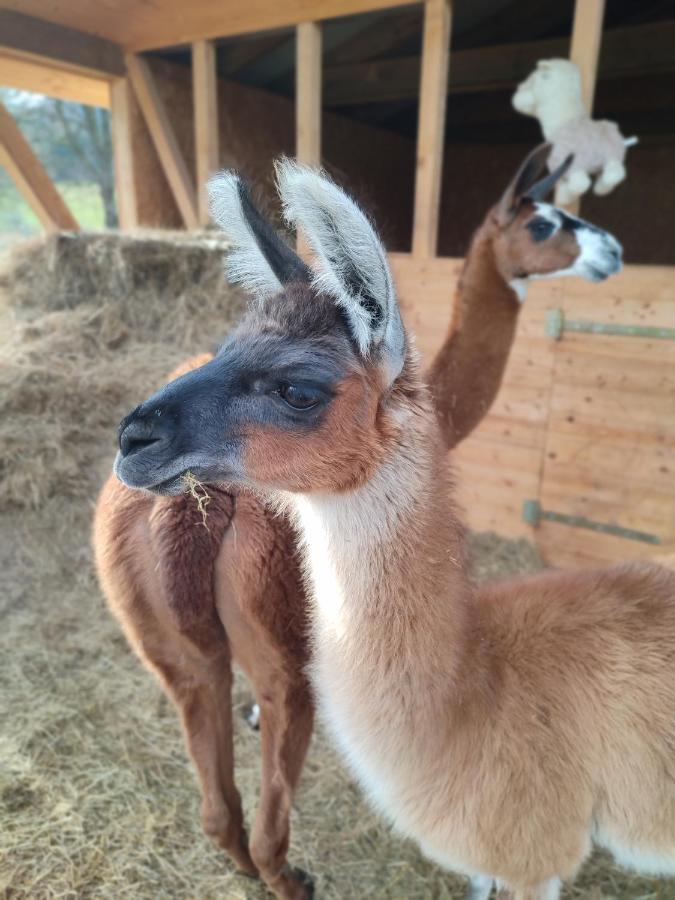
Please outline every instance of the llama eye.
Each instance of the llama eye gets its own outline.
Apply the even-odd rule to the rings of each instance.
[[[307,410],[316,406],[320,401],[320,397],[315,390],[308,387],[298,386],[290,384],[280,386],[277,392],[287,405],[296,410]]]
[[[554,225],[550,222],[544,219],[532,219],[527,225],[527,227],[534,240],[538,242],[545,240],[551,235],[554,229]]]

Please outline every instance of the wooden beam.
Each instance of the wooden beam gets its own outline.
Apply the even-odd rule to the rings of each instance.
[[[10,56],[0,50],[0,86],[30,91],[72,102],[106,108],[110,107],[110,85],[108,80],[53,67],[33,60]]]
[[[132,230],[138,227],[139,222],[138,211],[138,201],[136,189],[132,147],[132,105],[134,101],[131,86],[127,78],[122,78],[113,83],[111,89],[111,126],[116,196],[119,225],[121,230]]]
[[[166,108],[160,96],[150,69],[146,61],[137,55],[129,54],[125,59],[129,78],[168,182],[185,225],[188,229],[196,229],[199,225],[195,187],[184,160]]]
[[[605,5],[605,0],[576,0],[570,51],[570,58],[580,69],[582,80],[582,97],[586,111],[590,115],[592,111],[597,75]]]
[[[296,103],[296,155],[299,161],[316,167],[320,164],[321,148],[322,68],[322,32],[320,23],[308,22],[297,25]]]
[[[2,0],[4,6],[60,24],[102,36],[123,46],[126,50],[139,51],[190,43],[198,40],[219,38],[294,26],[307,21],[317,21],[411,4],[400,0],[282,0],[227,0],[227,4],[210,0],[191,0],[188,8],[184,0],[155,0],[151,3],[140,3],[136,0],[118,0],[103,2],[82,0]]]
[[[424,22],[416,167],[412,249],[413,256],[419,259],[435,257],[437,245],[441,186],[451,24],[450,0],[426,0]]]
[[[79,226],[48,174],[26,140],[8,110],[0,102],[0,161],[33,211],[47,231],[53,232],[61,230],[78,230]]]
[[[199,223],[205,227],[210,221],[206,184],[209,178],[219,167],[219,140],[216,59],[215,46],[212,41],[199,41],[192,44],[192,75],[195,145],[195,153]]]
[[[296,32],[296,156],[299,162],[313,166],[319,166],[321,159],[322,72],[322,26],[314,21],[298,24]],[[299,234],[297,241],[297,251],[303,258],[308,259],[311,253],[303,235]]]
[[[107,78],[118,77],[124,74],[123,52],[118,45],[95,35],[59,25],[9,9],[1,9],[0,14],[0,49],[36,63],[48,64],[84,75]]]
[[[568,56],[570,42],[564,37],[466,50],[452,51],[448,94],[510,89],[531,72],[539,59]],[[414,100],[419,94],[420,60],[419,56],[408,56],[350,65],[325,66],[323,71],[324,91],[323,103],[325,108],[399,100]],[[612,29],[604,35],[599,62],[599,75],[603,78],[616,78],[630,75],[657,74],[675,69],[675,22],[663,22],[649,25]]]
[[[570,59],[579,67],[582,84],[582,100],[587,113],[591,116],[596,85],[605,5],[605,0],[576,0],[570,50]],[[566,205],[573,214],[578,214],[580,207],[580,198]],[[558,193],[556,189],[556,203]]]

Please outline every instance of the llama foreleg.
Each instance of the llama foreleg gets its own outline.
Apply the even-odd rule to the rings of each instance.
[[[278,679],[275,675],[273,684],[255,684],[260,700],[260,720],[262,764],[260,801],[250,840],[251,855],[267,887],[281,900],[307,900],[314,895],[311,880],[303,871],[290,869],[286,861],[290,831],[289,817],[292,799],[311,738],[313,722],[313,707],[304,682],[300,685]]]

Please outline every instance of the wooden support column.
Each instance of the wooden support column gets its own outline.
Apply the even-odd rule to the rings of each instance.
[[[592,114],[593,102],[596,86],[605,4],[605,0],[576,0],[570,49],[570,58],[578,67],[581,73],[582,87],[582,98],[585,109],[589,116]],[[576,214],[579,210],[580,203],[578,199],[567,207]]]
[[[306,22],[298,25],[296,29],[296,156],[298,161],[306,165],[319,166],[321,161],[322,70],[322,35],[321,24],[317,22]],[[308,259],[310,251],[302,236],[298,234],[297,249],[302,258]]]
[[[192,75],[197,189],[198,215],[199,223],[204,226],[210,222],[206,184],[209,178],[219,168],[219,143],[216,60],[215,45],[211,40],[203,40],[192,43]]]
[[[199,224],[195,186],[185,163],[165,106],[160,96],[150,69],[146,61],[138,56],[130,54],[126,56],[127,72],[164,172],[185,225],[188,229],[197,229]]]
[[[0,162],[5,168],[21,193],[46,230],[52,232],[63,230],[78,230],[79,226],[48,174],[26,140],[8,110],[0,102]]]
[[[322,35],[320,23],[307,22],[297,25],[296,96],[296,155],[299,162],[317,167],[320,163],[321,149],[322,62]]]
[[[413,256],[419,258],[433,258],[437,251],[446,103],[448,87],[449,50],[451,26],[451,13],[450,0],[426,0],[425,7],[419,106],[412,250]]]
[[[130,83],[127,78],[120,78],[111,85],[111,128],[113,147],[113,158],[117,207],[120,230],[132,230],[138,227],[138,205],[133,162],[132,143],[131,106],[134,101]]]

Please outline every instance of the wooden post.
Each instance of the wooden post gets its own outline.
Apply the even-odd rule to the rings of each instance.
[[[130,84],[127,78],[121,78],[112,83],[111,90],[111,126],[116,196],[119,225],[121,230],[132,230],[138,227],[138,206],[133,161],[131,123],[131,105],[134,101]]]
[[[605,0],[576,0],[570,49],[570,58],[580,69],[582,84],[582,98],[585,109],[589,116],[592,114],[593,102],[595,92],[603,22],[605,7]],[[581,201],[578,199],[566,207],[573,213],[578,213]]]
[[[570,58],[580,69],[582,80],[582,98],[586,112],[590,115],[592,111],[596,82],[605,4],[605,0],[576,0],[570,51]]]
[[[321,69],[322,43],[321,24],[314,22],[308,22],[297,25],[296,92],[296,155],[299,162],[315,166],[320,165],[321,149],[321,123],[322,73]]]
[[[186,227],[196,229],[199,225],[196,191],[179,147],[168,113],[159,93],[147,62],[139,56],[130,53],[126,58],[128,75],[165,174]]]
[[[47,231],[54,232],[61,230],[76,231],[79,226],[48,174],[26,140],[8,110],[0,102],[0,162],[6,169],[22,195]]]
[[[204,226],[210,222],[206,184],[210,176],[219,168],[219,144],[216,61],[215,44],[208,39],[192,43],[192,75],[197,189],[199,223]]]
[[[313,166],[319,166],[321,159],[322,68],[322,37],[321,24],[316,22],[306,22],[298,25],[296,29],[296,156],[299,162]],[[298,235],[297,247],[298,253],[306,259],[310,256],[309,249],[302,236]]]
[[[446,102],[448,86],[449,49],[451,26],[451,13],[450,0],[426,0],[425,5],[419,108],[412,248],[413,257],[430,258],[435,256],[437,248],[445,123]]]

